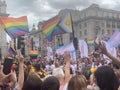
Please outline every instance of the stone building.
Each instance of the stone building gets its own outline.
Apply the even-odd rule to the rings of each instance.
[[[80,10],[65,9],[61,10],[58,14],[58,15],[63,16],[67,14],[65,13],[70,13],[72,20],[72,24],[74,32],[74,36],[78,38],[78,39],[82,39],[86,40],[94,38],[98,35],[100,35],[102,37],[107,35],[109,38],[114,31],[114,30],[118,29],[119,31],[120,27],[120,11],[117,11],[109,9],[102,8],[98,5],[97,4],[93,4],[87,8],[84,9],[79,11]],[[45,51],[46,47],[50,45],[54,48],[57,46],[60,46],[65,44],[71,41],[72,41],[73,37],[73,33],[69,34],[64,34],[55,36],[54,41],[55,42],[47,42],[46,38],[45,40],[45,35],[43,34],[41,30],[41,26],[43,25],[44,21],[38,23],[38,27],[37,31],[35,30],[29,34],[33,39],[33,47],[30,48],[36,49],[35,44],[36,37],[40,38],[39,39],[39,47],[40,51]]]
[[[87,8],[80,11],[76,10],[72,10],[66,9],[60,11],[59,14],[63,14],[64,15],[66,13],[71,13],[71,15],[73,23],[73,28],[75,36],[79,39],[83,39],[85,40],[93,38],[97,36],[98,35],[100,35],[102,37],[104,35],[108,35],[110,36],[114,31],[114,30],[118,29],[119,31],[120,27],[120,11],[111,10],[109,9],[105,9],[98,6],[100,5],[94,4],[93,4]],[[71,38],[71,35],[65,36],[65,35],[63,37],[64,39],[63,43],[67,42],[67,41],[69,42]]]
[[[7,54],[7,40],[6,33],[3,29],[1,25],[0,26],[0,58],[1,58],[5,55]],[[6,8],[7,6],[5,1],[2,1],[0,0],[0,16],[4,16],[8,17],[10,15],[6,13]]]

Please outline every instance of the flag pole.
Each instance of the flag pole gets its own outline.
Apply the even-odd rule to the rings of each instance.
[[[70,13],[71,20],[72,28],[72,32],[73,44],[75,49],[76,55],[77,68],[76,75],[80,74],[79,73],[79,55],[78,44],[78,40],[76,36],[75,38],[75,32],[73,26],[73,20],[71,12]]]

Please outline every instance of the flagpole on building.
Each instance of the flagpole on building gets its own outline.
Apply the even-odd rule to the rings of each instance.
[[[75,32],[73,26],[73,20],[71,12],[70,13],[71,21],[72,27],[72,31],[73,43],[75,49],[76,55],[77,68],[76,74],[78,75],[79,73],[79,55],[78,44],[78,40],[76,36],[75,38]]]

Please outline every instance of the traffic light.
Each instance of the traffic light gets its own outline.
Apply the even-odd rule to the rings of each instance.
[[[25,56],[25,43],[24,39],[25,41],[24,36],[20,36],[19,38],[18,36],[17,48],[18,49],[20,49],[23,56],[24,54]]]
[[[25,43],[24,42],[24,38],[25,37],[22,36],[18,37],[18,40],[17,45],[18,43],[17,48],[20,49],[23,47],[24,47]]]

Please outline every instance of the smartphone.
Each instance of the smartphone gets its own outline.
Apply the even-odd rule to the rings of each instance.
[[[11,67],[13,63],[13,59],[11,58],[7,58],[9,57],[5,58],[3,65],[3,73],[7,75],[7,74],[11,73]]]

